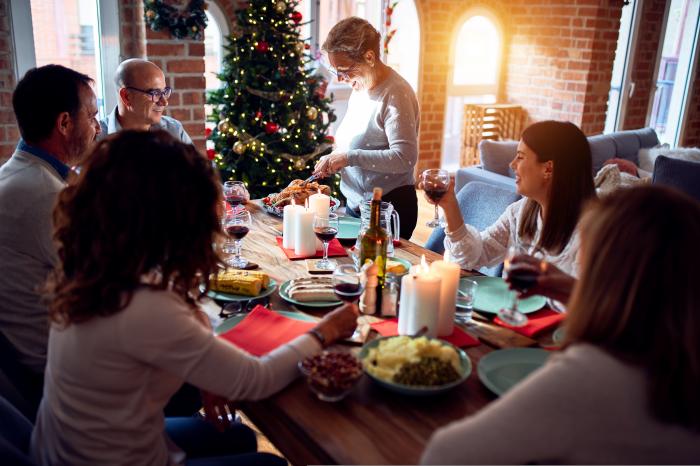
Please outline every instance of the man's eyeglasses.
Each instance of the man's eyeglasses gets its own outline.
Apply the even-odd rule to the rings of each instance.
[[[149,89],[145,90],[129,86],[125,86],[126,89],[133,90],[148,95],[153,102],[158,102],[162,98],[168,99],[172,93],[172,88],[168,87],[162,89]]]
[[[357,64],[351,65],[348,69],[344,70],[338,70],[327,63],[324,63],[329,72],[335,76],[339,80],[349,80],[350,76],[357,68]]]

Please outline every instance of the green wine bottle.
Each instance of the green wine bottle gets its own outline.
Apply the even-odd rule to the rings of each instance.
[[[374,187],[371,205],[370,222],[369,227],[360,235],[360,263],[363,265],[370,260],[374,262],[378,268],[378,284],[376,290],[376,309],[374,315],[381,316],[382,293],[385,279],[385,273],[387,257],[387,248],[389,237],[387,231],[382,228],[380,223],[382,189]]]

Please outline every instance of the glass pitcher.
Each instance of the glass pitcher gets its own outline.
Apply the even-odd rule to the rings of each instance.
[[[400,221],[398,212],[394,210],[393,205],[389,202],[382,201],[380,208],[380,226],[387,231],[391,239],[396,240],[400,240]],[[361,222],[360,234],[358,236],[358,241],[361,234],[369,227],[371,211],[371,201],[367,201],[360,204]],[[394,250],[393,240],[388,242],[387,249],[387,256],[393,256]],[[356,247],[359,251],[360,244],[356,242]]]

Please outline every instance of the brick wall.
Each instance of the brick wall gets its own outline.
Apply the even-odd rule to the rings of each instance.
[[[622,129],[633,129],[645,126],[649,102],[653,97],[655,90],[654,76],[659,45],[662,41],[661,32],[663,28],[663,20],[666,0],[646,0],[643,4],[643,8],[637,41],[637,47],[634,52],[633,65],[630,76],[630,81],[635,83],[634,91],[627,103],[627,107]]]
[[[590,135],[603,129],[610,78],[622,0],[415,0],[421,23],[421,42],[422,64],[419,95],[422,111],[419,169],[438,166],[440,162],[446,97],[446,84],[451,40],[463,13],[472,6],[488,8],[500,19],[503,26],[505,47],[499,100],[519,103],[525,107],[531,121],[546,119],[566,119],[577,123]],[[170,115],[181,120],[199,148],[204,149],[204,49],[203,42],[171,39],[166,33],[155,33],[146,28],[143,21],[143,9],[141,0],[120,1],[121,43],[121,58],[145,57],[154,61],[165,71],[167,82],[177,90],[170,99]],[[652,77],[665,0],[647,0],[633,75],[637,88],[629,104],[625,127],[643,127],[650,93],[653,89]],[[18,136],[11,108],[10,97],[14,86],[8,12],[9,0],[0,0],[0,148],[0,157],[11,154]],[[700,145],[700,86],[696,82],[684,144]],[[230,18],[243,0],[216,0]]]
[[[15,85],[14,72],[14,65],[10,25],[9,10],[9,0],[0,0],[0,163],[10,156],[14,150],[19,134],[16,125],[11,103],[12,91]]]
[[[604,126],[606,105],[617,38],[622,2],[601,2],[597,0],[541,1],[522,1],[511,9],[510,19],[512,24],[507,52],[507,73],[505,77],[505,99],[509,102],[522,104],[528,112],[530,121],[551,119],[572,121],[588,134],[600,133]]]
[[[417,5],[421,21],[422,32],[421,41],[423,64],[419,99],[422,106],[422,125],[420,133],[420,158],[418,169],[438,166],[440,162],[446,94],[446,76],[450,50],[450,41],[464,12],[473,6],[487,8],[499,19],[504,29],[504,62],[499,100],[522,105],[527,110],[530,122],[546,119],[568,120],[580,125],[587,134],[600,133],[604,126],[607,98],[617,38],[622,0],[504,0],[491,2],[418,0]]]

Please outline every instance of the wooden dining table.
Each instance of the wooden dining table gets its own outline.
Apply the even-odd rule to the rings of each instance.
[[[479,380],[476,369],[480,359],[494,349],[513,347],[528,347],[551,342],[551,333],[537,341],[495,324],[488,318],[475,313],[471,323],[461,327],[468,333],[480,340],[480,345],[465,349],[472,363],[472,373],[464,383],[448,392],[436,396],[413,397],[388,391],[364,377],[347,397],[333,404],[319,400],[300,378],[281,391],[265,400],[241,403],[240,408],[245,414],[293,465],[320,464],[416,464],[433,432],[442,426],[475,413],[494,400],[495,396]],[[290,261],[275,241],[282,228],[281,219],[265,212],[258,201],[252,201],[246,206],[252,215],[253,226],[243,242],[243,256],[259,265],[261,270],[267,273],[280,284],[287,280],[308,275],[304,260]],[[395,257],[406,259],[413,264],[419,263],[424,254],[428,263],[442,256],[404,239],[395,248]],[[276,292],[271,296],[270,305],[271,310],[297,311],[319,317],[330,310],[297,307],[285,301]],[[338,263],[352,263],[351,257],[336,257]],[[463,276],[473,275],[477,272],[462,271]]]

